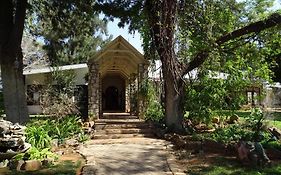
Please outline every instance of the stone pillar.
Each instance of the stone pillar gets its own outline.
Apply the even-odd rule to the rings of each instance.
[[[130,112],[131,107],[130,106],[130,79],[126,79],[125,90],[125,110],[126,112]]]
[[[144,64],[139,64],[138,67],[138,92],[137,109],[137,113],[140,118],[143,118],[144,116],[144,99],[143,94],[141,94],[139,93],[142,87],[142,84],[144,79],[145,69]]]
[[[88,112],[89,116],[98,119],[100,114],[100,82],[99,71],[99,67],[98,63],[94,62],[89,65],[89,81],[88,85],[89,93],[88,92],[89,98],[89,105]]]
[[[136,80],[136,76],[135,74],[131,74],[129,80],[129,89],[130,105],[130,114],[132,115],[136,115],[137,113],[137,93]]]

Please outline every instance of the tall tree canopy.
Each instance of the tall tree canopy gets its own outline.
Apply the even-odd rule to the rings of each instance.
[[[180,131],[182,127],[184,87],[184,76],[191,71],[197,68],[218,55],[224,54],[241,46],[251,42],[247,50],[244,50],[245,54],[251,52],[250,48],[255,49],[260,45],[256,45],[254,38],[265,30],[273,27],[280,30],[281,16],[278,12],[271,15],[263,13],[273,2],[269,0],[248,1],[239,3],[234,0],[228,0],[220,1],[214,0],[210,1],[185,0],[180,1],[172,0],[148,0],[144,1],[140,0],[135,1],[121,0],[99,0],[96,9],[100,10],[110,18],[117,17],[121,19],[120,25],[129,24],[131,30],[137,29],[144,35],[145,51],[145,55],[151,58],[155,56],[161,60],[162,64],[163,75],[165,95],[165,118],[167,126],[174,127],[175,131]],[[181,52],[183,47],[188,51]],[[226,60],[227,57],[220,57]],[[259,15],[261,12],[263,16]]]
[[[92,9],[96,0],[88,0],[84,1],[74,0],[63,1],[57,0],[29,0],[31,7],[28,14],[27,30],[28,28],[30,33],[44,40],[44,48],[47,52],[51,64],[56,65],[72,64],[86,62],[88,58],[96,52],[98,48],[103,46],[111,38],[103,39],[107,33],[106,22],[99,19],[99,14]]]

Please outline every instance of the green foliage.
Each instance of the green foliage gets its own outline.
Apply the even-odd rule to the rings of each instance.
[[[84,143],[86,141],[90,140],[90,136],[89,135],[82,132],[83,133],[79,133],[78,135],[78,139],[77,137],[78,142]]]
[[[40,150],[35,147],[31,147],[27,152],[18,154],[17,155],[13,157],[13,159],[18,160],[43,160],[48,158],[52,158],[57,159],[58,157],[57,155],[51,152],[49,148],[40,149]]]
[[[83,133],[79,117],[73,116],[69,116],[56,120],[52,120],[50,123],[50,128],[52,128],[53,129],[49,130],[49,135],[53,138],[59,139],[60,142],[63,142],[66,138],[70,138],[81,133]]]
[[[246,127],[250,128],[255,132],[255,136],[256,138],[253,139],[258,139],[257,137],[258,137],[263,128],[263,124],[265,117],[264,119],[263,111],[259,108],[254,108],[251,110],[251,114],[246,117],[245,123]]]
[[[163,107],[160,102],[159,94],[159,90],[157,93],[157,85],[153,85],[153,83],[151,82],[147,82],[146,87],[146,96],[147,102],[145,116],[145,120],[149,120],[157,122],[163,122],[164,116],[164,111]]]
[[[145,115],[145,120],[149,120],[158,122],[162,122],[164,117],[163,108],[159,102],[157,101],[154,101],[150,102],[147,108]]]
[[[96,1],[92,0],[81,1],[71,0],[66,1],[52,0],[31,0],[29,2],[31,6],[27,14],[27,28],[31,34],[44,40],[44,48],[46,51],[52,65],[59,65],[80,63],[85,62],[96,52],[98,48],[103,46],[112,37],[110,37],[104,41],[104,37],[107,32],[106,29],[106,22],[99,19],[99,13],[93,10]]]
[[[264,148],[272,148],[277,149],[281,151],[281,145],[280,141],[276,140],[278,141],[274,141],[264,142],[262,144]]]
[[[78,136],[78,140],[84,141],[88,138],[85,136],[81,126],[80,119],[79,117],[75,116],[67,116],[63,118],[49,119],[46,120],[42,119],[31,121],[27,126],[26,132],[27,140],[31,145],[39,150],[44,148],[48,148],[50,147],[50,143],[52,139],[58,139],[61,144],[65,139],[74,137]]]
[[[211,78],[207,75],[202,75],[199,82],[195,82],[194,84],[191,84],[186,87],[186,93],[185,110],[189,112],[188,118],[195,121],[200,122],[209,123],[214,115],[220,111],[225,109],[229,109],[233,110],[239,108],[242,103],[243,105],[244,99],[244,95],[242,89],[245,85],[244,86],[241,84],[247,84],[237,77],[236,76],[236,80],[232,79],[233,76],[228,76],[227,80],[221,79],[215,79]],[[234,85],[237,89],[233,89]]]
[[[237,124],[232,124],[234,125],[230,125],[224,128],[219,128],[214,131],[214,132],[209,135],[209,139],[210,138],[216,141],[224,143],[229,143],[234,141],[236,142],[240,140],[241,139],[246,140],[250,140],[253,138],[254,132],[252,131],[241,127],[241,125]]]
[[[31,144],[32,146],[33,147],[39,150],[43,150],[45,148],[50,148],[51,139],[53,139],[49,136],[49,132],[50,131],[46,130],[46,126],[42,125],[34,125],[30,123],[29,123],[25,131],[26,132],[26,136],[27,142]]]

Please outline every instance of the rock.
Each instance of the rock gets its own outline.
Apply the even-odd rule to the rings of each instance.
[[[229,124],[233,124],[238,122],[239,118],[240,117],[236,114],[232,115],[228,120],[227,123]]]
[[[213,117],[212,119],[212,123],[217,124],[219,124],[220,120],[219,121],[219,117]]]
[[[23,166],[25,162],[24,160],[10,160],[8,164],[9,169],[12,170],[17,170],[18,171],[23,170]]]
[[[74,147],[79,145],[79,142],[75,139],[69,139],[65,141],[65,145],[66,145]]]
[[[64,151],[61,150],[54,152],[59,155],[63,155],[64,153]]]
[[[9,161],[6,159],[4,161],[0,162],[0,168],[4,168],[8,166]]]
[[[27,160],[27,162],[26,160],[24,164],[23,167],[24,165],[24,170],[29,171],[35,171],[41,169],[42,165],[41,161],[37,160]]]
[[[53,139],[51,142],[51,147],[58,147],[59,143],[59,140],[57,139]]]
[[[279,130],[275,127],[270,127],[272,128],[268,128],[268,129],[272,135],[278,139],[279,141],[281,138],[281,131]]]
[[[9,158],[6,156],[12,156],[18,153],[18,152],[22,152],[24,149],[26,152],[26,145],[24,133],[25,127],[18,124],[19,123],[13,124],[12,122],[1,119],[0,122],[0,151],[1,157],[0,155],[0,160],[4,160],[5,158]]]
[[[48,166],[54,162],[55,160],[51,158],[46,158],[48,159],[45,159],[41,161],[43,167],[44,166]]]

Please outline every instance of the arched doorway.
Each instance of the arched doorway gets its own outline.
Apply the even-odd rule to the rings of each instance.
[[[105,110],[118,110],[119,102],[119,93],[117,88],[113,86],[111,86],[107,88],[105,92]]]
[[[105,112],[124,112],[125,110],[125,80],[121,75],[117,74],[108,74],[102,78],[102,111]]]

